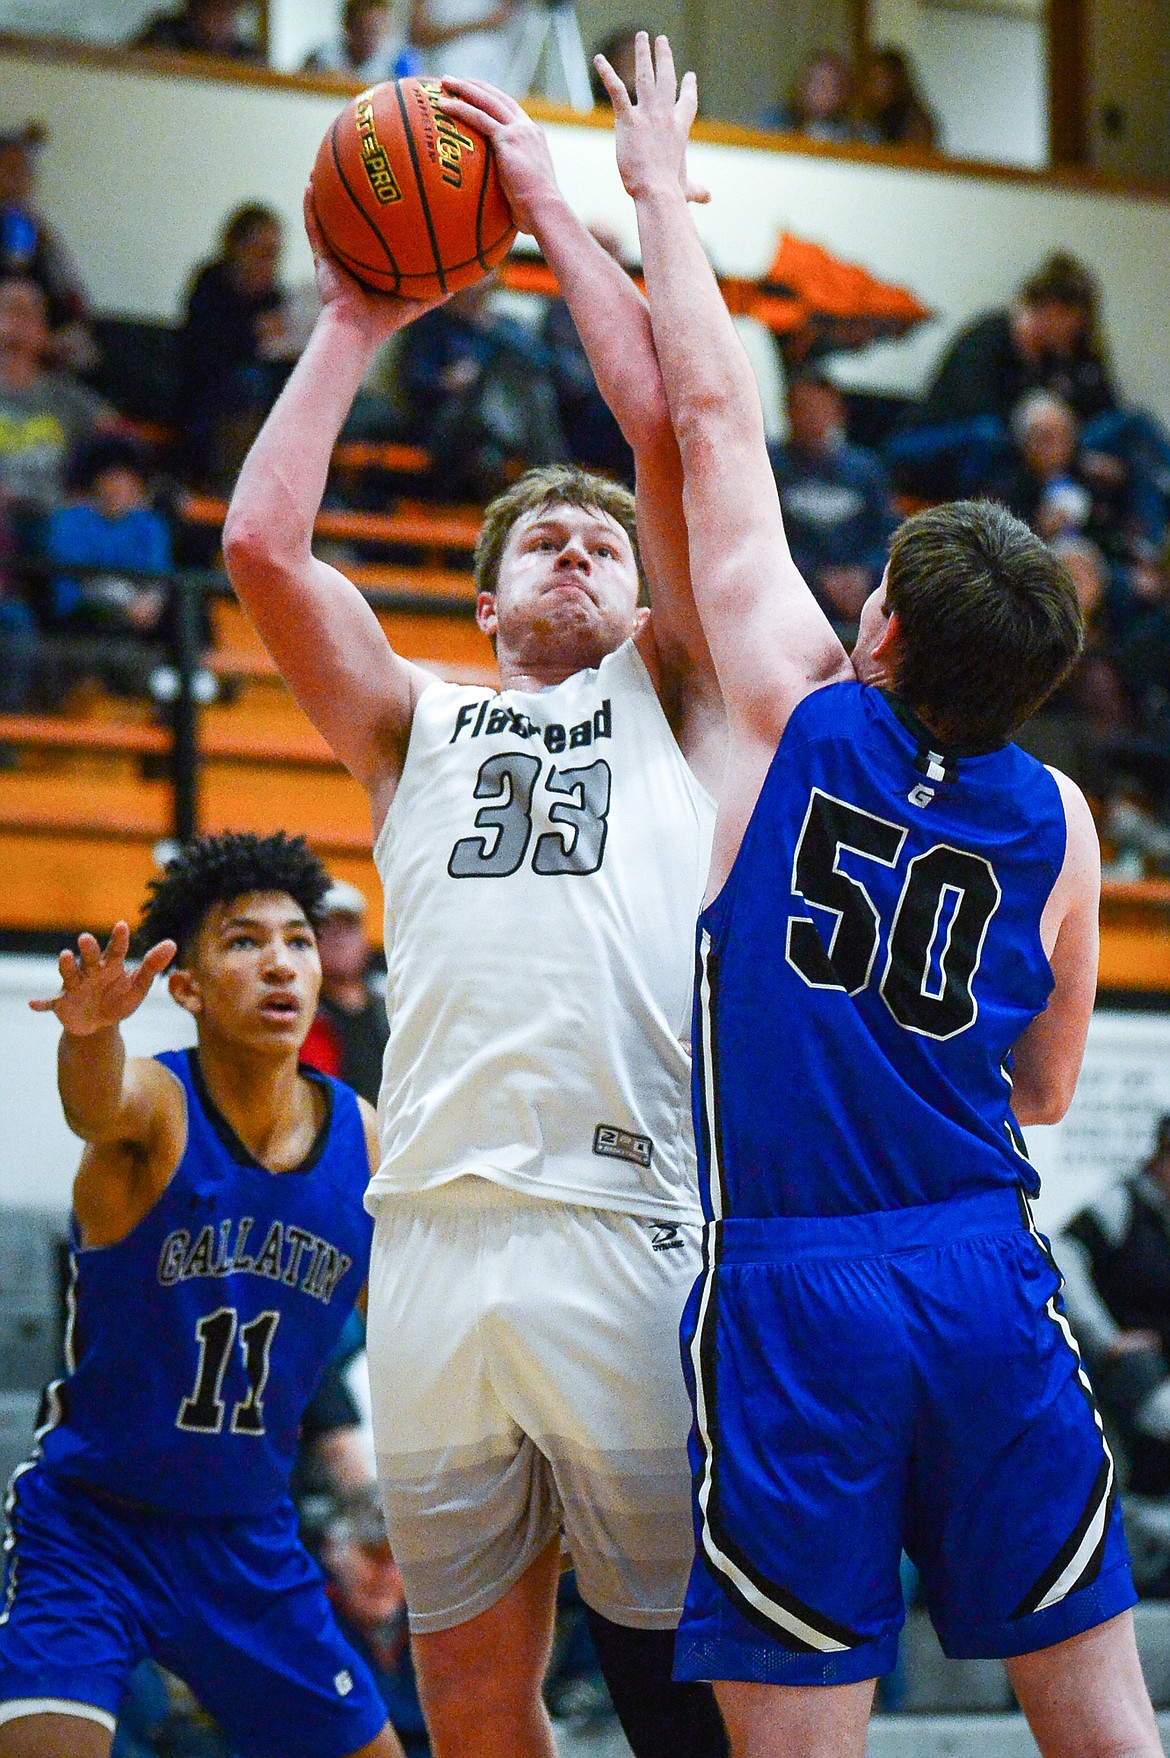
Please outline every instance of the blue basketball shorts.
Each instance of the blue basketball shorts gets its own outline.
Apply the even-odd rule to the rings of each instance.
[[[0,1721],[18,1705],[44,1705],[113,1727],[131,1670],[147,1654],[185,1680],[243,1758],[345,1758],[373,1740],[386,1721],[386,1711],[371,1675],[337,1628],[319,1571],[297,1538],[295,1511],[289,1503],[262,1517],[188,1520],[101,1500],[33,1465],[17,1474],[10,1499],[5,1598],[0,1614]]]
[[[708,1230],[705,1267],[683,1317],[683,1355],[695,1418],[690,1439],[697,1549],[676,1648],[676,1678],[834,1685],[883,1675],[894,1665],[904,1610],[898,1571],[903,1548],[914,1561],[943,1649],[953,1657],[1006,1657],[1048,1647],[1115,1616],[1136,1601],[1120,1522],[1114,1466],[1059,1295],[1060,1275],[1018,1192],[1003,1189],[934,1206],[853,1216],[714,1222]]]

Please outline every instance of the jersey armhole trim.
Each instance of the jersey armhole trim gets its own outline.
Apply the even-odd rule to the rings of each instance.
[[[413,709],[407,746],[396,788],[377,835],[374,839],[371,852],[375,865],[379,865],[403,791],[420,724],[420,712],[425,698],[434,696],[436,688],[440,686],[453,691],[469,690],[498,696],[501,691],[485,685],[480,692],[478,686],[453,684],[439,677],[431,677],[430,681],[421,689]]]
[[[116,1727],[116,1718],[112,1713],[95,1705],[79,1701],[46,1697],[14,1699],[0,1703],[0,1725],[13,1721],[37,1715],[55,1715],[95,1722],[113,1733]]]
[[[691,786],[704,803],[717,815],[719,802],[699,780],[685,757],[674,730],[670,725],[658,690],[635,637],[632,633],[607,659],[617,659],[622,657],[625,649],[629,649],[633,659],[632,671],[636,671],[640,687],[644,687],[654,703],[664,730],[677,751],[685,769]]]

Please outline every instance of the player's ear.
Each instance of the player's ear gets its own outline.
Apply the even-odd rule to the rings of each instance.
[[[900,624],[897,611],[890,608],[885,614],[885,619],[879,636],[872,650],[872,657],[881,662],[892,672],[896,667],[896,660],[900,647],[901,637]]]
[[[197,977],[188,969],[184,968],[176,968],[171,971],[168,978],[168,989],[173,1000],[180,1006],[193,1015],[198,1015],[202,1010],[203,1000]]]
[[[476,607],[476,622],[480,630],[492,640],[496,637],[498,622],[496,593],[482,591],[477,594]]]

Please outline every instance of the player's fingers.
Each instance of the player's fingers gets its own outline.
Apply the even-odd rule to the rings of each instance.
[[[593,63],[616,114],[623,114],[631,110],[631,102],[627,89],[605,57],[600,54],[596,54]]]
[[[700,205],[709,203],[711,199],[711,192],[707,187],[694,181],[688,175],[684,184],[684,192],[687,201]]]
[[[60,997],[40,998],[30,999],[28,1003],[31,1010],[39,1012],[50,1012],[54,1010]]]
[[[172,939],[165,939],[154,946],[145,954],[139,972],[148,972],[148,982],[167,968],[177,953],[177,943]]]
[[[87,932],[82,932],[78,938],[78,949],[81,968],[83,972],[88,973],[97,969],[101,962],[101,952],[99,944],[93,935]]]
[[[130,933],[127,923],[123,921],[119,921],[112,932],[105,950],[105,960],[124,961],[129,948]]]
[[[678,101],[676,107],[679,118],[684,124],[688,132],[695,119],[698,107],[697,80],[693,71],[688,70],[684,74],[680,85]]]
[[[499,89],[483,81],[444,76],[442,83],[443,90],[442,107],[446,110],[449,96],[473,106],[479,111],[502,123],[507,123],[523,112],[517,102]]]
[[[656,84],[659,90],[663,91],[673,105],[676,96],[677,82],[673,53],[666,34],[659,34],[655,41],[655,62]]]
[[[635,87],[638,103],[647,102],[654,88],[655,72],[648,32],[638,31],[635,38]]]
[[[59,954],[58,967],[63,983],[67,984],[76,979],[79,973],[78,961],[71,949],[66,948]]]
[[[476,103],[462,99],[444,92],[440,104],[441,111],[453,120],[473,128],[491,139],[507,125],[507,119],[497,117],[488,111],[480,109]]]
[[[312,179],[310,178],[304,192],[303,205],[304,225],[314,256],[325,254],[326,250],[324,239],[318,223],[314,204]]]

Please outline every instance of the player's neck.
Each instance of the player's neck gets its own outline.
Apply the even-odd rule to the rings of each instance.
[[[197,1054],[206,1094],[247,1150],[259,1162],[276,1172],[301,1163],[318,1122],[318,1104],[312,1088],[299,1074],[299,1048],[261,1053],[201,1032]]]

